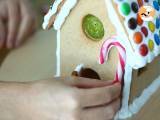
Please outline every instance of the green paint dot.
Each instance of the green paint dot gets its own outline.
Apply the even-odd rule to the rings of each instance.
[[[151,32],[154,32],[155,30],[155,24],[151,21],[149,21],[148,24],[148,26]]]
[[[99,20],[100,19],[95,16],[90,14],[89,14],[87,15],[83,18],[83,22],[82,25],[83,31],[87,37],[95,41],[100,41],[104,36],[104,28],[102,22]]]
[[[131,11],[130,6],[127,2],[126,2],[124,2],[121,6],[120,8],[122,13],[127,16],[127,14],[128,16]]]

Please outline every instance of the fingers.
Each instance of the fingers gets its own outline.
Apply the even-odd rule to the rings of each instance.
[[[0,48],[2,48],[5,42],[6,38],[6,29],[4,23],[3,24],[1,17],[0,20]]]
[[[119,97],[121,93],[121,85],[120,83],[116,83],[116,84],[109,86],[96,88],[88,89],[79,89],[78,97],[79,97],[80,102],[80,106],[83,107],[92,107],[106,104],[111,102]]]
[[[14,41],[16,40],[17,34],[19,27],[20,17],[19,8],[19,4],[15,1],[6,1],[9,2],[8,5],[8,31],[7,40],[6,44],[7,48],[13,48],[14,46]]]
[[[28,36],[32,34],[35,29],[35,17],[33,13],[33,10],[32,12],[30,6],[29,8],[29,3],[24,1],[23,0],[20,4],[20,6],[22,18],[20,26],[19,31],[16,42],[15,41],[15,46],[18,47]]]
[[[112,102],[112,103],[105,106],[97,107],[93,108],[85,109],[82,110],[81,113],[82,120],[112,120],[114,117],[116,113],[120,108],[120,99],[116,99],[116,100]]]
[[[63,80],[64,83],[65,81],[65,83],[78,88],[86,89],[93,88],[102,87],[110,85],[114,84],[113,83],[113,81],[105,81],[93,79],[86,78],[76,77],[70,77],[66,78],[67,77],[63,78],[57,78]]]
[[[76,78],[74,85],[75,86],[79,88],[89,88],[102,87],[110,85],[114,82],[110,81],[105,81],[93,79],[83,78],[78,77],[80,78]]]

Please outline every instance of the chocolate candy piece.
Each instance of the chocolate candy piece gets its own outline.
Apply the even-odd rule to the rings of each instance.
[[[142,34],[140,33],[142,32],[137,32],[134,34],[134,38],[133,38],[135,43],[138,44],[140,44],[142,42],[143,38]]]
[[[143,44],[141,45],[139,50],[141,55],[144,56],[146,56],[148,53],[148,49],[147,45]]]
[[[148,24],[148,26],[151,32],[154,32],[155,30],[155,26],[153,22],[151,21],[149,21]]]
[[[137,13],[139,8],[137,3],[136,2],[132,2],[131,5],[131,7],[134,13]]]
[[[154,48],[154,44],[153,40],[150,39],[148,42],[148,46],[151,52],[152,52]]]
[[[104,28],[102,22],[99,20],[100,19],[95,16],[90,14],[89,14],[87,15],[83,18],[82,26],[83,30],[83,31],[87,37],[93,40],[93,41],[97,41],[101,40],[104,36]]]
[[[145,27],[143,27],[142,26],[141,31],[144,35],[146,38],[148,35],[148,29]]]
[[[159,11],[159,5],[157,1],[153,1],[153,5],[156,10]]]
[[[160,39],[158,35],[159,34],[154,34],[154,39],[157,45],[160,45]]]
[[[130,11],[131,13],[130,5],[126,2],[124,2],[121,6],[120,8],[122,13],[126,16],[129,15]]]
[[[128,22],[128,27],[133,30],[136,29],[137,25],[137,22],[135,18],[130,18]]]

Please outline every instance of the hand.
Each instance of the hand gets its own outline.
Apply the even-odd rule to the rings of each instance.
[[[6,97],[6,99],[3,99],[3,105],[7,107],[1,107],[0,115],[0,119],[6,120],[50,120],[111,120],[120,107],[120,95],[121,87],[120,83],[115,84],[110,86],[111,82],[105,82],[94,80],[87,79],[83,78],[57,78],[56,80],[52,79],[44,81],[40,81],[24,84],[16,84],[9,88],[4,85],[7,92],[1,90]],[[5,113],[6,111],[6,116],[10,116],[10,119],[4,118]],[[1,99],[3,98],[1,95]],[[1,100],[0,103],[1,105]]]
[[[28,37],[32,34],[35,29],[35,15],[33,9],[32,9],[30,4],[30,0],[0,0],[0,48],[5,47],[6,47],[9,49],[16,47],[17,47]]]

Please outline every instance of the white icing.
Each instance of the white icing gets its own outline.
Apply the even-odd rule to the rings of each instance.
[[[138,113],[145,104],[151,97],[160,87],[160,75],[157,79],[152,82],[153,83],[149,85],[148,88],[144,89],[144,90],[140,96],[141,97],[139,97],[133,101],[134,102],[130,105],[129,105],[128,110],[126,106],[125,105],[126,109],[122,108],[117,114],[115,118],[116,120],[129,118],[130,117],[135,114]],[[125,84],[127,84],[126,82]]]
[[[60,40],[61,36],[60,38],[61,34],[60,30],[58,30],[57,33],[57,44],[56,55],[57,65],[56,72],[56,76],[54,77],[60,77],[61,71],[61,61],[60,58],[61,60],[60,54],[60,50],[61,46],[60,48],[60,43],[61,41]]]
[[[84,66],[84,64],[82,64],[78,65],[75,69],[75,71],[80,72],[81,70]]]
[[[63,1],[61,0],[55,0],[55,2],[53,4],[51,9],[49,9],[48,13],[45,15],[43,24],[42,25],[43,29],[47,29],[48,23],[49,25],[49,21],[52,16],[52,15],[56,14],[59,4]]]
[[[69,14],[70,12],[76,4],[77,2],[77,0],[66,0],[66,1],[62,8],[61,9],[61,10],[57,16],[55,22],[54,23],[54,27],[56,30],[60,29],[66,18]]]
[[[78,0],[66,0],[60,11],[57,15],[53,25],[55,30],[59,30],[64,22],[65,22],[66,17],[67,17],[74,6],[76,5],[77,1]],[[49,20],[51,19],[52,15],[55,15],[57,11],[59,4],[64,0],[56,0],[53,4],[52,8],[51,8],[47,14],[45,15],[43,25],[42,24],[43,29],[47,29],[48,23],[49,25]]]

